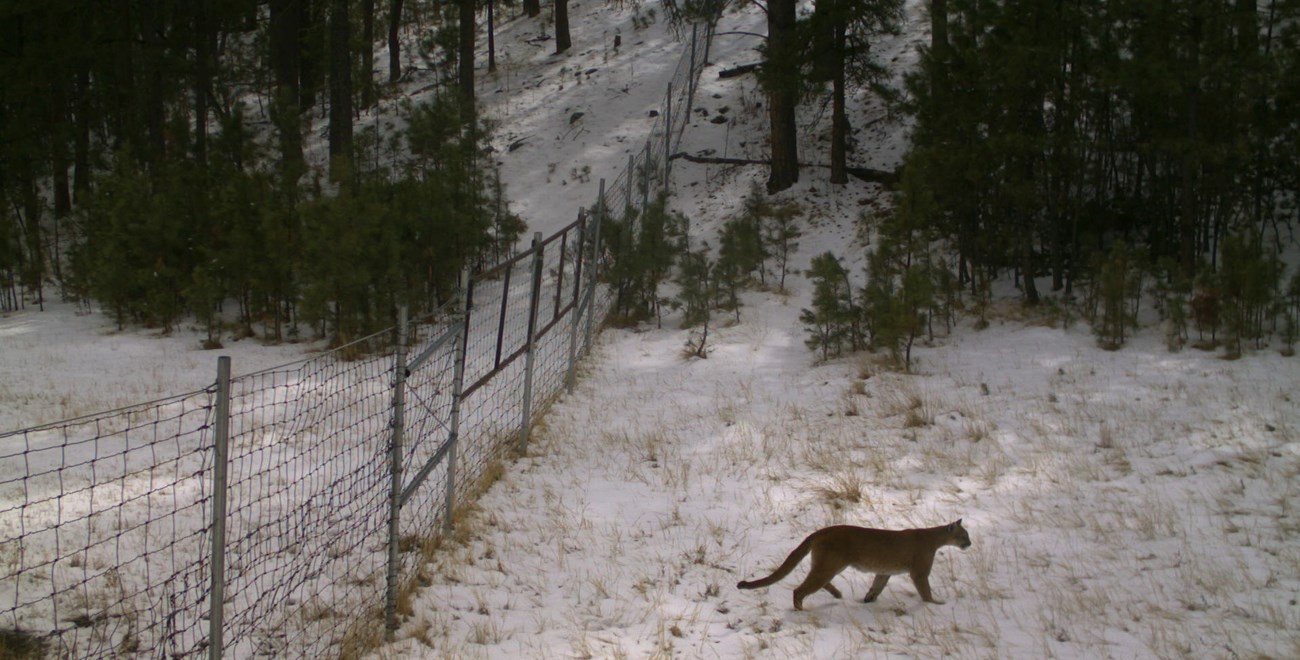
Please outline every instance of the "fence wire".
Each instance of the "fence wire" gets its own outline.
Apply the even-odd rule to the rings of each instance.
[[[561,393],[614,301],[598,276],[612,258],[599,241],[600,222],[619,219],[668,174],[664,167],[689,118],[690,91],[706,56],[710,31],[701,27],[687,44],[664,103],[677,109],[658,120],[647,144],[584,218],[468,281],[461,301],[410,323],[405,332],[388,331],[300,362],[234,378],[229,386],[222,630],[224,652],[229,656],[324,657],[341,654],[359,639],[373,639],[386,606],[391,608],[390,571],[401,585],[415,578],[422,558],[419,550],[442,532],[455,506],[472,497],[504,453],[525,439],[529,424]],[[209,389],[106,413],[0,435],[0,655],[24,649],[54,657],[201,657],[208,654],[212,586],[218,386]],[[394,554],[390,554],[390,521],[396,494],[400,505]],[[396,437],[401,443],[396,481],[392,451]]]
[[[203,650],[206,637],[209,484],[203,477],[211,468],[213,396],[208,392],[197,392],[107,413],[0,435],[0,629],[11,630],[17,644],[30,632],[32,645],[42,644],[46,654],[64,657],[101,657],[146,652],[156,655],[189,655]]]
[[[393,359],[385,351],[350,360],[330,355],[232,380],[228,475],[225,638],[234,657],[283,654],[323,656],[343,642],[351,617],[382,602],[382,589],[375,593],[374,584],[383,585],[388,512],[388,470],[387,446],[391,417]]]

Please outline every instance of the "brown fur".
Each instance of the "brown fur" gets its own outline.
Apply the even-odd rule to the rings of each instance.
[[[751,589],[769,586],[788,575],[806,555],[811,554],[811,566],[808,576],[794,591],[794,609],[801,610],[804,597],[822,588],[837,598],[842,596],[831,580],[848,567],[875,574],[875,579],[863,602],[873,602],[879,595],[892,575],[909,574],[923,601],[939,604],[943,602],[933,598],[929,582],[929,577],[938,548],[950,545],[965,549],[971,545],[970,537],[959,520],[951,524],[930,528],[887,530],[841,525],[824,528],[809,535],[771,575],[757,580],[738,582],[737,589]]]

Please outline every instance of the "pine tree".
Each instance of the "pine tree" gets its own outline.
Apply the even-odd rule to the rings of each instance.
[[[930,329],[930,321],[940,303],[939,291],[942,278],[937,275],[938,267],[931,251],[933,200],[920,185],[919,172],[906,167],[898,206],[880,225],[876,246],[868,253],[867,282],[862,295],[863,314],[870,332],[872,347],[887,349],[904,370],[910,370],[911,351],[916,340]]]
[[[795,220],[800,213],[798,207],[791,205],[786,205],[772,209],[763,224],[763,243],[767,246],[765,252],[773,258],[776,270],[778,291],[784,291],[790,258],[799,246],[798,239],[803,235]]]
[[[898,0],[822,0],[816,3],[814,12],[805,31],[812,35],[803,42],[810,50],[806,57],[811,60],[811,80],[829,80],[832,84],[832,116],[830,138],[830,183],[847,184],[848,140],[850,130],[846,106],[846,91],[875,84],[886,77],[888,71],[872,58],[871,42],[881,34],[897,34],[902,16],[902,2]]]
[[[1053,290],[1071,291],[1075,279],[1086,274],[1087,255],[1123,238],[1147,266],[1164,256],[1177,260],[1187,280],[1206,267],[1214,271],[1223,238],[1236,231],[1277,227],[1279,203],[1298,190],[1287,133],[1294,135],[1295,65],[1300,5],[1236,0],[1178,3],[1131,0],[1109,3],[1055,3],[1033,0],[994,3],[951,0],[930,3],[934,43],[922,53],[921,68],[907,79],[916,120],[909,166],[925,170],[925,186],[939,207],[933,222],[957,248],[956,275],[974,294],[987,290],[986,282],[1011,267],[1023,285],[1027,304],[1038,299],[1035,277],[1050,272]]]
[[[822,360],[839,355],[846,345],[857,347],[860,339],[857,333],[858,310],[855,306],[847,271],[834,254],[827,252],[813,258],[810,268],[807,273],[813,284],[812,308],[801,309],[800,319],[809,336],[805,343],[811,349],[818,352]]]
[[[742,218],[737,218],[725,223],[719,239],[719,247],[718,258],[712,269],[717,298],[717,306],[721,309],[734,312],[736,321],[740,321],[740,292],[750,279],[750,273],[762,267],[754,253],[755,237],[750,236],[754,227]]]
[[[350,7],[350,0],[330,0],[329,33],[329,149],[331,178],[338,181],[352,170],[353,154],[353,118],[352,97],[353,93]]]
[[[1265,332],[1265,321],[1272,311],[1274,302],[1278,296],[1283,269],[1276,257],[1265,254],[1259,241],[1254,237],[1238,233],[1227,236],[1223,242],[1222,263],[1217,280],[1226,333],[1225,346],[1229,357],[1240,357],[1248,339],[1254,341],[1253,348],[1261,348]]]
[[[800,165],[798,155],[796,112],[799,99],[799,49],[795,0],[769,0],[767,7],[767,19],[768,33],[764,53],[765,66],[761,70],[760,80],[768,97],[769,135],[771,166],[766,190],[772,194],[786,189],[798,182]]]
[[[696,250],[686,251],[680,255],[674,283],[678,286],[677,301],[683,312],[682,327],[689,328],[702,325],[707,328],[716,296],[715,263],[710,259],[707,245]]]
[[[1289,357],[1295,355],[1295,345],[1300,339],[1300,272],[1296,272],[1291,276],[1284,295],[1280,301],[1283,316],[1281,337],[1283,344],[1281,351],[1282,355]]]
[[[1158,308],[1165,326],[1165,340],[1167,349],[1171,352],[1179,352],[1187,341],[1188,307],[1191,290],[1190,281],[1182,275],[1181,269],[1171,257],[1165,257],[1157,263],[1154,291]]]
[[[1134,301],[1141,297],[1142,270],[1130,248],[1122,241],[1115,241],[1104,258],[1099,261],[1093,283],[1095,290],[1094,298],[1097,302],[1097,309],[1092,321],[1094,334],[1100,347],[1106,350],[1117,350],[1123,346],[1137,320],[1137,310]]]

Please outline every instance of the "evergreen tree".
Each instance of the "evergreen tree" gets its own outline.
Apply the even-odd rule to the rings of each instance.
[[[475,76],[474,71],[476,27],[475,18],[475,0],[459,0],[458,21],[459,30],[458,35],[459,50],[457,55],[458,73],[457,79],[462,113],[461,118],[462,123],[471,129],[475,129],[477,120],[475,93]]]
[[[677,296],[674,304],[682,310],[682,327],[692,329],[685,347],[687,357],[708,358],[708,340],[713,309],[719,297],[719,266],[710,256],[707,244],[696,250],[684,249],[679,258],[674,281],[678,288]]]
[[[1039,298],[1035,277],[1051,273],[1053,289],[1071,290],[1074,280],[1086,274],[1087,256],[1122,238],[1148,266],[1164,256],[1175,260],[1189,281],[1202,269],[1216,270],[1223,238],[1237,231],[1263,232],[1294,221],[1278,211],[1298,187],[1293,175],[1295,107],[1295,49],[1300,4],[1238,0],[1185,3],[1132,0],[1095,4],[1016,0],[997,3],[948,0],[931,4],[934,42],[907,83],[916,120],[909,166],[925,171],[925,187],[937,204],[933,222],[958,251],[953,267],[960,282],[982,296],[988,280],[1011,268],[1022,284],[1027,304]]]
[[[767,5],[768,36],[764,49],[764,65],[760,78],[767,97],[769,120],[769,141],[771,165],[766,191],[773,193],[786,189],[798,182],[800,165],[798,155],[796,112],[800,94],[797,21],[796,0],[770,0]]]
[[[761,227],[759,223],[760,218],[753,218],[744,215],[724,222],[719,235],[719,263],[725,263],[727,269],[735,273],[734,281],[740,286],[753,275],[760,275],[764,269],[764,263],[766,252],[762,239]]]
[[[1223,243],[1222,266],[1218,275],[1218,289],[1226,334],[1226,347],[1229,357],[1240,356],[1247,341],[1253,340],[1255,348],[1261,348],[1267,319],[1274,310],[1274,303],[1277,298],[1283,270],[1280,262],[1276,257],[1266,256],[1255,238],[1238,233],[1227,236]]]
[[[681,254],[674,282],[678,288],[677,300],[683,312],[682,326],[688,328],[707,324],[710,319],[716,296],[715,264],[709,257],[707,245],[699,249],[687,251]]]
[[[622,323],[634,323],[660,315],[659,286],[670,276],[675,254],[687,251],[683,246],[686,241],[686,220],[682,215],[668,212],[666,196],[659,195],[640,213],[630,205],[625,209],[622,220],[608,220],[602,223],[602,241],[612,249],[613,261],[605,275],[613,285],[615,296],[613,314]]]
[[[1097,306],[1092,318],[1093,331],[1100,347],[1107,350],[1117,350],[1122,347],[1137,321],[1137,312],[1134,300],[1140,299],[1141,293],[1142,271],[1131,249],[1123,241],[1116,241],[1105,257],[1099,260],[1093,284],[1096,290],[1093,296]]]
[[[906,369],[910,369],[911,350],[917,338],[926,333],[939,302],[939,285],[943,280],[937,274],[938,268],[931,252],[930,214],[934,212],[933,199],[920,189],[916,172],[906,167],[897,209],[886,218],[879,230],[876,246],[868,255],[867,282],[862,295],[863,312],[873,347],[886,349]]]
[[[330,0],[329,35],[329,149],[331,178],[338,181],[348,172],[352,171],[353,153],[352,62],[350,0]]]
[[[1187,329],[1189,315],[1188,308],[1192,284],[1182,274],[1181,269],[1171,257],[1164,257],[1156,266],[1157,273],[1154,291],[1158,308],[1165,326],[1165,334],[1166,346],[1170,352],[1178,352],[1188,340]]]
[[[753,241],[752,247],[737,246],[737,249],[751,255],[758,260],[756,266],[760,282],[766,285],[766,262],[770,255],[770,245],[766,230],[767,219],[772,214],[772,207],[768,202],[762,187],[757,181],[752,181],[748,192],[742,202],[741,214],[737,222],[744,224],[745,228],[736,230],[745,234],[746,239]]]
[[[859,314],[854,302],[847,271],[833,253],[827,252],[813,258],[810,268],[807,273],[813,284],[812,308],[801,309],[800,319],[809,336],[805,343],[811,349],[818,352],[822,360],[839,355],[845,346],[857,347],[860,342],[857,321]]]
[[[754,247],[757,243],[753,225],[742,218],[737,218],[725,223],[719,239],[719,247],[718,258],[712,269],[713,280],[717,298],[716,303],[718,308],[734,312],[736,321],[740,321],[740,292],[750,280],[750,273],[761,268],[761,261],[757,258]]]
[[[1283,319],[1281,337],[1283,344],[1281,351],[1283,355],[1289,357],[1295,355],[1295,345],[1300,339],[1300,271],[1292,275],[1281,301]]]
[[[803,235],[794,219],[801,213],[795,205],[785,205],[780,207],[771,209],[763,224],[762,241],[766,247],[764,252],[772,257],[776,270],[778,291],[784,291],[790,258],[799,246],[798,239]]]
[[[875,84],[886,77],[887,70],[873,59],[871,47],[872,41],[881,34],[897,34],[902,17],[902,0],[821,0],[815,4],[815,10],[804,29],[810,36],[802,41],[812,50],[804,56],[811,62],[810,78],[815,81],[830,79],[832,86],[832,115],[830,139],[830,183],[847,184],[848,140],[850,130],[846,106],[846,94],[850,89]]]

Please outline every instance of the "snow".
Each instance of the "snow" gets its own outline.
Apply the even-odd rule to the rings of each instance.
[[[394,640],[367,657],[1064,657],[1300,657],[1300,524],[1294,506],[1300,499],[1300,362],[1265,349],[1231,362],[1202,351],[1167,352],[1151,326],[1116,353],[1099,350],[1085,326],[1059,327],[1000,304],[982,331],[965,320],[952,333],[914,349],[914,375],[899,374],[868,353],[817,364],[797,317],[812,289],[801,275],[791,274],[786,293],[747,293],[739,322],[712,328],[708,360],[682,357],[688,335],[670,315],[658,326],[604,330],[574,392],[551,407],[534,430],[527,454],[514,461],[435,556]],[[494,145],[515,211],[548,235],[592,202],[599,177],[612,178],[641,145],[681,50],[660,17],[645,31],[631,26],[632,9],[587,2],[571,5],[575,53],[556,58],[532,21],[512,20],[498,31],[500,73],[480,80],[487,112],[500,124]],[[117,332],[104,317],[58,306],[0,316],[0,429],[19,428],[205,387],[213,381],[216,354],[199,350],[198,333]],[[768,589],[738,591],[735,582],[767,575],[807,533],[833,523],[892,528],[940,525],[961,518],[974,546],[940,550],[930,581],[942,605],[922,603],[908,578],[894,578],[876,603],[862,604],[872,576],[848,570],[837,579],[844,601],[819,591],[794,612],[790,596],[808,564]],[[716,71],[754,60],[763,15],[749,5],[724,17],[695,100],[698,109],[680,149],[736,157],[762,157],[767,116],[752,76],[719,80]],[[878,187],[857,181],[830,187],[825,169],[807,168],[799,186],[778,196],[805,209],[796,269],[827,249],[843,256],[860,282],[864,254],[854,220],[886,199]],[[709,166],[676,160],[674,205],[708,233],[734,213],[762,168]],[[905,127],[881,121],[864,128],[855,162],[880,169],[895,166],[905,145]],[[312,346],[227,343],[238,374],[298,358]],[[925,36],[922,3],[912,0],[904,35],[882,41],[881,51],[904,68]],[[809,146],[825,131],[829,116],[805,127]],[[864,96],[872,120],[884,111]],[[709,122],[725,105],[730,122]],[[814,148],[802,160],[826,162]]]
[[[1294,363],[1266,353],[1230,363],[1202,353],[1168,354],[1152,341],[1113,354],[1097,350],[1088,333],[1006,323],[978,332],[965,328],[949,341],[921,350],[917,376],[879,369],[866,355],[810,368],[791,301],[752,295],[741,323],[717,331],[708,360],[681,359],[681,330],[608,330],[579,390],[550,409],[530,449],[483,498],[462,542],[438,556],[396,642],[372,657],[936,657],[1150,657],[1295,656],[1298,616],[1294,509],[1299,461]],[[861,605],[871,577],[849,571],[837,579],[846,600],[815,593],[795,612],[789,594],[807,568],[764,590],[737,592],[734,582],[768,574],[809,531],[839,523],[892,528],[940,525],[961,518],[973,537],[973,548],[941,550],[931,580],[942,605],[923,604],[908,580],[896,577],[876,603]]]

